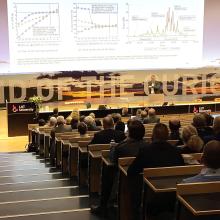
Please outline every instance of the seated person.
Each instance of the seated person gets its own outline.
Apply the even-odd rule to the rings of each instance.
[[[114,147],[111,148],[110,153],[110,157],[113,162],[113,163],[117,164],[118,162],[118,158],[125,157],[135,157],[138,153],[140,148],[145,146],[146,148],[147,144],[143,139],[143,138],[145,134],[145,129],[143,125],[140,121],[132,119],[129,123],[128,128],[128,138],[119,144]],[[112,205],[110,200],[116,198],[117,192],[117,187],[118,177],[117,166],[115,166],[114,181],[113,180],[110,184],[110,181],[102,182],[101,198],[99,206],[92,206],[91,211],[92,213],[97,214],[105,214],[106,210],[107,210],[107,206]]]
[[[179,146],[177,147],[179,152],[182,154],[200,153],[201,153],[203,148],[204,144],[203,140],[199,137],[197,131],[195,127],[191,125],[190,125],[183,127],[183,129],[181,135],[182,140],[184,144],[181,146]]]
[[[143,168],[163,167],[176,166],[180,166],[184,165],[184,162],[182,157],[175,147],[174,147],[170,144],[167,142],[169,134],[169,133],[168,129],[166,125],[161,123],[157,123],[159,124],[156,124],[153,130],[152,137],[152,143],[150,143],[147,147],[141,148],[137,157],[128,169],[128,175],[137,175],[142,172],[143,172]]]
[[[205,117],[206,122],[206,126],[210,128],[211,130],[212,128],[214,119],[213,116],[206,112],[202,112],[204,113],[200,113]]]
[[[110,116],[112,116],[114,122],[114,126],[117,122],[121,121],[121,114],[117,113],[114,113]]]
[[[41,128],[42,127],[46,125],[46,123],[44,119],[39,119],[38,124]]]
[[[170,131],[169,140],[181,140],[180,135],[179,128],[180,130],[181,125],[180,120],[176,118],[172,118],[174,119],[170,119],[169,122],[169,127]]]
[[[57,118],[53,117],[50,117],[48,124],[46,125],[48,128],[52,128],[56,126],[57,122]]]
[[[112,158],[114,163],[117,164],[118,158],[123,157],[133,157],[138,155],[139,149],[147,146],[147,144],[143,139],[143,138],[145,134],[145,128],[141,122],[137,120],[132,119],[128,124],[128,138],[110,150],[110,156],[112,153]]]
[[[84,121],[86,124],[88,128],[88,131],[98,131],[101,129],[97,127],[94,119],[92,116],[86,116],[84,120]]]
[[[80,135],[80,137],[89,137],[89,135],[87,133],[88,129],[86,124],[84,122],[80,122],[78,125],[78,131]]]
[[[220,116],[219,116],[215,118],[213,124],[213,134],[211,135],[209,135],[204,138],[204,142],[206,143],[212,140],[215,140],[220,141]]]
[[[192,124],[197,130],[198,134],[202,140],[205,140],[205,137],[208,136],[213,135],[213,130],[209,127],[207,126],[205,117],[203,116],[205,115],[200,114],[196,114],[193,119],[193,123]]]
[[[65,120],[63,116],[58,116],[57,119],[57,126],[52,129],[51,132],[51,140],[52,138],[50,152],[51,163],[54,164],[55,152],[55,144],[54,139],[55,141],[55,135],[56,133],[60,133],[71,132],[72,130],[71,126],[65,124]]]
[[[142,112],[141,110],[141,118],[142,124],[146,118],[147,120],[148,113],[149,112],[147,112],[143,110]]]
[[[140,149],[137,157],[129,167],[127,172],[128,174],[128,178],[134,179],[138,179],[139,173],[143,172],[143,168],[167,167],[176,166],[184,166],[184,160],[175,147],[168,143],[167,140],[169,136],[169,131],[166,125],[161,123],[157,123],[154,127],[152,137],[152,142],[147,146]],[[147,214],[151,216],[156,216],[164,212],[173,212],[175,208],[175,202],[176,198],[174,197],[169,198],[169,202],[165,202],[167,198],[158,200],[153,198],[147,202]],[[134,212],[135,219],[140,219],[141,211],[140,209],[141,205],[141,191],[142,191],[140,186],[135,186],[140,189],[133,192],[131,188],[132,199],[135,203],[132,208]]]
[[[220,181],[220,142],[215,140],[214,140],[207,143],[204,148],[203,155],[201,160],[205,167],[201,170],[200,174],[197,175],[193,177],[183,180],[184,183],[204,182]]]
[[[141,114],[142,110],[141,109],[137,109],[135,117],[132,118],[135,120],[137,120],[141,121]]]
[[[77,117],[73,117],[70,123],[71,127],[73,130],[77,129],[78,125],[78,121],[79,122]]]
[[[144,124],[155,123],[159,123],[160,122],[160,118],[156,116],[156,112],[155,109],[151,108],[150,108],[148,112],[148,116],[146,119],[145,118],[143,122]]]
[[[127,107],[123,107],[122,110],[122,117],[130,117],[129,111]]]
[[[72,118],[69,116],[64,120],[66,121],[66,125],[71,125]]]
[[[125,123],[121,121],[118,121],[115,125],[115,130],[119,130],[120,131],[125,132]]]
[[[102,130],[94,134],[94,136],[90,144],[108,144],[113,140],[117,143],[119,143],[125,139],[126,138],[125,134],[121,131],[117,130],[114,129],[114,123],[112,117],[108,116],[103,119],[103,126],[104,130]]]
[[[59,116],[59,112],[58,108],[54,108],[53,110],[53,114],[52,117],[58,118],[57,117]]]

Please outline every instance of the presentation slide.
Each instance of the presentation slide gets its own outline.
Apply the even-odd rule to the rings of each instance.
[[[104,0],[100,1],[94,0],[87,1],[83,0],[27,0],[0,0],[0,74],[35,72],[65,71],[76,70],[95,70],[99,71],[114,70],[133,70],[179,68],[194,68],[219,64],[220,38],[219,39],[220,0],[147,0]]]

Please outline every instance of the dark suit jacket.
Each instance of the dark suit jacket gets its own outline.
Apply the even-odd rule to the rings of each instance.
[[[137,157],[131,165],[128,170],[128,174],[130,175],[134,175],[138,174],[143,171],[143,168],[165,167],[176,166],[180,166],[184,165],[184,161],[182,157],[175,147],[174,147],[167,142],[152,142],[152,143],[148,145],[148,146],[141,149],[140,149],[139,153]]]
[[[160,122],[160,118],[156,116],[151,117],[153,116],[149,117],[148,117],[143,120],[143,124],[155,123],[159,123]]]
[[[157,94],[163,93],[162,92],[162,83],[159,81],[155,81],[154,83],[153,90],[154,88],[154,93]],[[152,81],[149,81],[148,84],[149,90],[149,94],[151,94]]]
[[[108,144],[113,140],[117,143],[119,143],[125,139],[126,138],[125,134],[121,131],[112,129],[104,129],[106,130],[102,130],[94,134],[94,136],[91,142],[89,143],[92,144]]]
[[[147,143],[143,140],[125,139],[127,140],[125,140],[119,144],[113,149],[113,147],[110,151],[110,155],[111,153],[113,154],[112,157],[114,163],[117,164],[118,160],[118,158],[125,157],[136,157],[138,154],[140,148],[143,148],[147,146]]]

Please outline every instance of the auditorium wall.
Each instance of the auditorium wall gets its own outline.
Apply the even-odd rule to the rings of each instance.
[[[173,104],[181,102],[193,102],[199,99],[212,101],[213,100],[220,97],[220,68],[203,68],[201,69],[192,69],[162,70],[135,71],[101,72],[89,71],[85,72],[74,71],[72,72],[61,72],[28,74],[4,75],[0,76],[0,105],[3,107],[6,101],[13,102],[20,102],[34,95],[41,96],[45,105],[49,105],[53,103],[57,105],[64,105],[81,103],[82,104],[90,103],[93,104],[122,105],[126,106],[135,105],[147,105],[149,96],[148,83],[150,80],[152,73],[156,75],[157,80],[162,82],[162,89],[166,102],[173,103]]]

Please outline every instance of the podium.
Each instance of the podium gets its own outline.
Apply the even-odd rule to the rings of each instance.
[[[10,103],[8,102],[6,106],[7,106],[7,111],[8,131],[8,137],[21,136],[27,135],[28,133],[28,124],[34,123],[34,119],[36,116],[36,108],[35,103],[31,102],[15,103]]]

